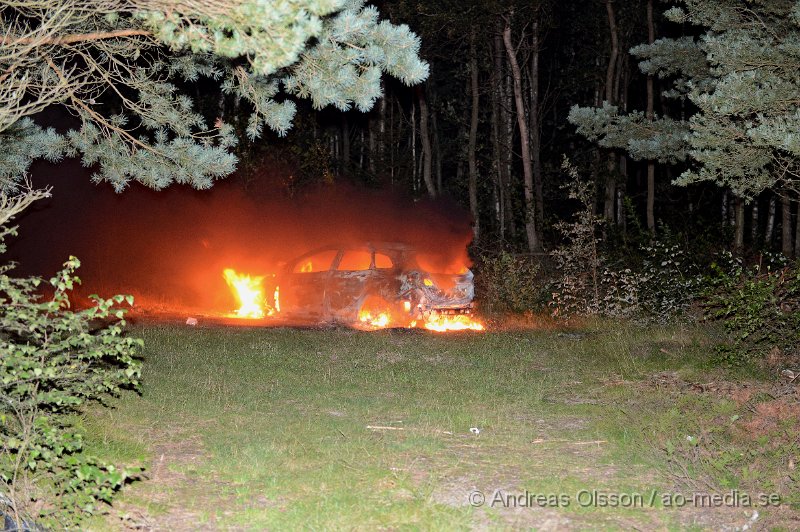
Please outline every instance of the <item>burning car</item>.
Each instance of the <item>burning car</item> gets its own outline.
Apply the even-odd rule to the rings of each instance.
[[[473,273],[464,266],[441,266],[434,260],[401,243],[376,243],[357,245],[333,245],[316,249],[286,263],[282,270],[274,276],[274,285],[266,291],[273,294],[274,311],[287,319],[315,322],[337,323],[371,329],[387,327],[422,327],[434,330],[469,329],[482,330],[483,326],[473,318],[474,300]]]

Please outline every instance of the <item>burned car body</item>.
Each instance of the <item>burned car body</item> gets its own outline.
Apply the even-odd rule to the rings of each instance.
[[[416,320],[425,319],[433,313],[448,314],[469,314],[473,311],[474,287],[472,272],[464,266],[456,273],[440,273],[421,267],[420,256],[411,246],[400,243],[366,243],[362,245],[331,245],[311,251],[287,263],[275,278],[276,301],[281,315],[290,318],[354,325],[412,327]]]

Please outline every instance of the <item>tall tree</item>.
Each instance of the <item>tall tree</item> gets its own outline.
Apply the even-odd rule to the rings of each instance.
[[[480,234],[480,215],[477,192],[478,182],[478,176],[476,150],[479,115],[479,76],[475,38],[475,32],[474,27],[470,33],[469,51],[470,55],[470,83],[471,103],[470,124],[468,146],[468,162],[469,170],[468,187],[470,211],[473,218],[473,231],[474,239],[478,241]]]
[[[610,50],[605,79],[605,102],[611,105],[616,104],[618,93],[615,89],[615,81],[618,75],[619,65],[619,36],[613,0],[605,0],[605,5],[610,36]],[[617,176],[617,155],[613,150],[608,154],[607,165],[607,171],[604,192],[604,208],[603,215],[606,221],[611,222],[615,221],[615,211]]]
[[[655,218],[654,213],[655,191],[655,163],[652,159],[647,161],[647,187],[646,218],[647,228],[651,234],[655,234]],[[654,75],[648,74],[646,82],[646,118],[651,125],[654,120]],[[653,12],[653,0],[647,0],[647,7],[648,44],[652,45],[655,40],[655,32]]]
[[[502,37],[503,26],[499,23],[492,37],[492,83],[491,96],[492,100],[491,117],[491,130],[493,149],[493,160],[496,183],[495,211],[497,216],[501,239],[505,239],[507,231],[513,236],[515,232],[511,194],[512,190],[511,185],[510,164],[506,161],[510,161],[512,151],[511,140],[508,135],[507,123],[509,111],[505,104],[505,83],[504,63],[505,49]]]
[[[534,194],[533,171],[529,141],[529,135],[522,90],[522,75],[517,56],[517,50],[512,41],[512,34],[510,15],[506,20],[503,33],[503,40],[508,57],[513,81],[513,90],[518,126],[520,134],[520,148],[522,160],[524,183],[525,215],[525,224],[528,247],[531,252],[541,251],[542,248],[536,225],[535,199]]]
[[[784,256],[789,257],[794,256],[795,252],[793,244],[792,223],[791,202],[791,198],[787,192],[784,192],[781,196],[782,225],[781,236],[781,249]]]
[[[529,128],[534,186],[536,201],[536,220],[539,228],[543,227],[544,220],[544,203],[541,143],[541,123],[540,88],[540,54],[542,6],[537,3],[532,14],[531,27],[531,37],[530,64],[528,74],[530,89],[530,101],[528,106],[530,129]]]
[[[432,171],[432,149],[429,122],[429,109],[426,95],[423,87],[417,87],[416,91],[420,112],[420,138],[422,146],[422,173],[423,179],[428,195],[433,198],[437,196],[437,192],[436,185],[433,180]]]

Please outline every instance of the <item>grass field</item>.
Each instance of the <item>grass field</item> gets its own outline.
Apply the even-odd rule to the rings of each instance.
[[[92,519],[88,526],[97,529],[403,529],[535,528],[544,530],[597,528],[680,529],[754,526],[793,529],[800,528],[798,398],[763,376],[711,369],[712,338],[700,328],[643,328],[599,323],[565,331],[548,329],[441,335],[414,331],[379,331],[207,328],[150,325],[133,331],[145,339],[143,393],[122,396],[112,409],[94,409],[82,419],[92,451],[116,462],[146,467],[145,479],[126,486],[108,515]],[[691,497],[697,493],[728,497],[719,504]],[[767,499],[746,504],[742,497],[763,494]]]

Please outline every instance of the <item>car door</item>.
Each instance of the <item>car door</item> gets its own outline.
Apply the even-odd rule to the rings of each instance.
[[[279,288],[281,311],[291,317],[326,320],[329,316],[328,285],[333,267],[336,263],[340,253],[339,249],[325,249],[315,251],[301,257],[291,264]]]
[[[375,274],[372,251],[368,249],[344,249],[330,275],[328,286],[328,297],[330,313],[334,320],[346,323],[351,323],[356,320],[360,305],[368,288],[372,283]]]

